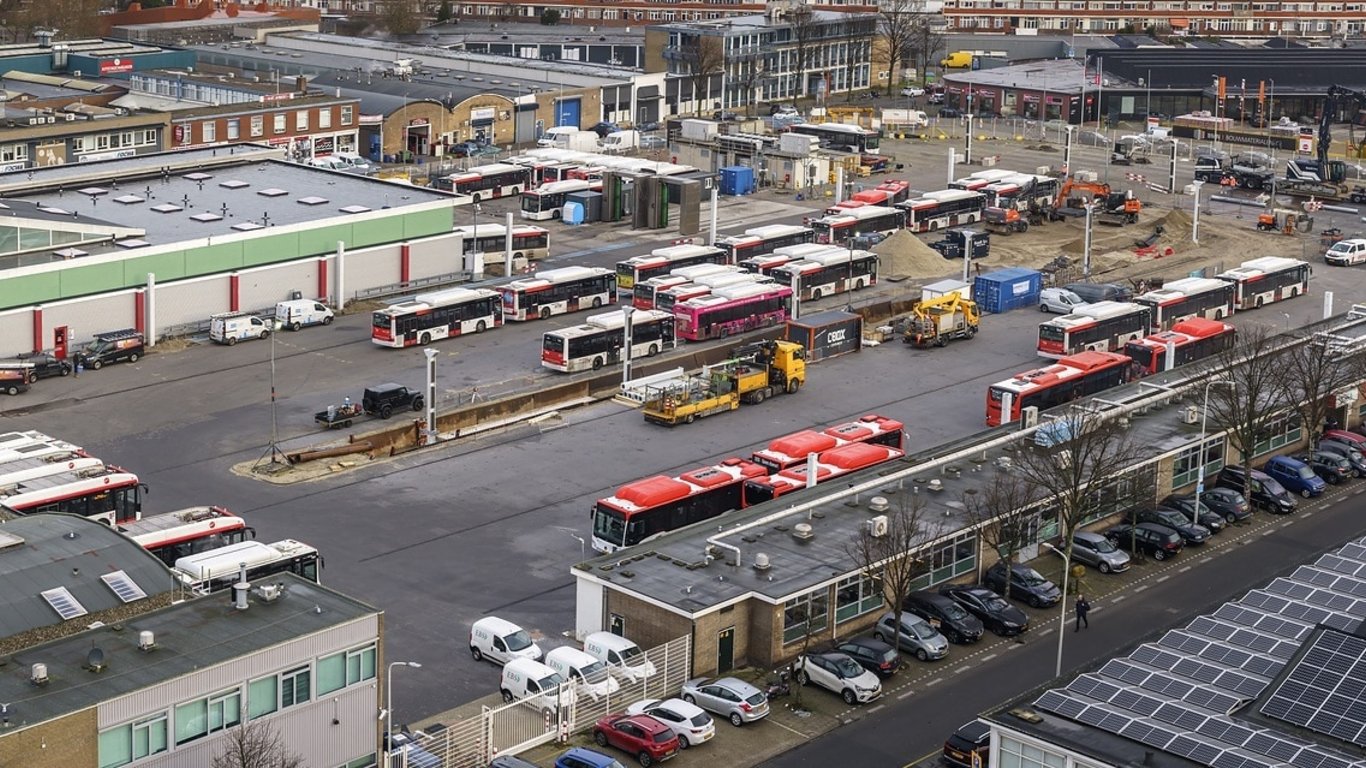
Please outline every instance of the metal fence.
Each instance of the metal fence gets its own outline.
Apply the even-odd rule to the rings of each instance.
[[[413,293],[419,289],[444,287],[469,282],[472,278],[472,273],[465,271],[441,274],[392,284],[378,286],[359,290],[353,293],[352,301],[362,301],[393,297]]]
[[[478,715],[441,728],[432,727],[416,735],[418,745],[439,760],[441,768],[482,768],[499,755],[515,754],[543,744],[566,741],[572,733],[589,730],[596,721],[607,714],[623,712],[630,704],[645,699],[665,699],[677,694],[691,673],[691,637],[683,636],[647,651],[643,674],[628,674],[623,670],[612,667],[611,684],[587,687],[582,681],[566,682],[557,695],[516,701],[493,707],[484,706]],[[546,700],[563,702],[560,706],[546,706]]]

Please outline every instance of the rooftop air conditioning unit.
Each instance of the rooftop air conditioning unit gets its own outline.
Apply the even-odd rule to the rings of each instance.
[[[76,115],[73,113],[65,113],[65,120],[68,122],[72,122],[76,120]]]
[[[866,522],[869,535],[876,538],[886,537],[888,530],[888,517],[885,515],[877,515]]]
[[[33,685],[44,685],[48,683],[49,679],[47,665],[43,663],[34,663],[31,667],[31,676],[30,680]]]
[[[1182,414],[1182,419],[1183,423],[1190,425],[1198,423],[1200,419],[1199,409],[1196,405],[1192,404],[1183,409]]]

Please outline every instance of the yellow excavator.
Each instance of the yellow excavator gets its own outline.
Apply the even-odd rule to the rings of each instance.
[[[919,303],[914,307],[912,316],[903,336],[903,341],[922,349],[933,346],[943,347],[949,340],[974,338],[978,330],[980,321],[979,311],[975,302],[962,297],[955,291]]]

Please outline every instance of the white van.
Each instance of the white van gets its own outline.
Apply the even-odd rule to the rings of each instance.
[[[471,627],[470,640],[470,651],[476,662],[485,658],[504,664],[515,659],[526,659],[538,662],[542,656],[541,650],[526,631],[516,624],[497,617],[487,616],[476,621]]]
[[[259,338],[263,339],[269,336],[272,326],[259,317],[240,312],[230,312],[211,315],[210,339],[215,342],[234,346],[238,341]]]
[[[296,331],[305,326],[321,324],[326,325],[331,323],[335,317],[332,309],[317,301],[306,299],[296,299],[277,303],[275,310],[275,319],[278,327]]]
[[[351,152],[337,152],[333,156],[347,163],[350,170],[354,173],[369,175],[378,172],[378,168],[374,163],[358,154]]]
[[[620,153],[628,150],[635,149],[639,146],[640,136],[639,132],[634,130],[623,130],[610,133],[599,141],[599,150],[608,153]]]
[[[576,699],[573,685],[561,685],[567,681],[551,668],[537,661],[527,658],[516,658],[508,662],[503,669],[500,688],[504,701],[529,700],[542,710],[553,711],[558,707],[571,706]]]
[[[576,648],[565,646],[552,649],[546,654],[544,662],[562,677],[577,684],[579,691],[589,696],[595,701],[614,693],[619,690],[621,684],[610,674],[605,662],[591,656]]]
[[[621,636],[605,631],[591,633],[584,641],[584,651],[589,655],[607,663],[614,672],[629,682],[641,681],[656,674],[656,668],[641,649],[633,642]]]

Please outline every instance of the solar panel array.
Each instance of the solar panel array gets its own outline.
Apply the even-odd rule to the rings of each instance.
[[[1354,747],[1366,733],[1366,639],[1350,635],[1366,618],[1366,538],[1351,543],[1247,595],[1135,649],[1128,657],[1112,659],[1095,672],[1082,674],[1063,687],[1047,691],[1033,703],[1036,708],[1216,768],[1366,768],[1366,761]],[[1337,684],[1330,692],[1296,699],[1300,689],[1281,684],[1265,705],[1298,717],[1286,720],[1342,740],[1335,744],[1308,740],[1233,714],[1265,693],[1307,641],[1311,642],[1302,659],[1314,659],[1302,677],[1327,686],[1326,669]],[[1302,702],[1309,701],[1319,708],[1312,711]]]

